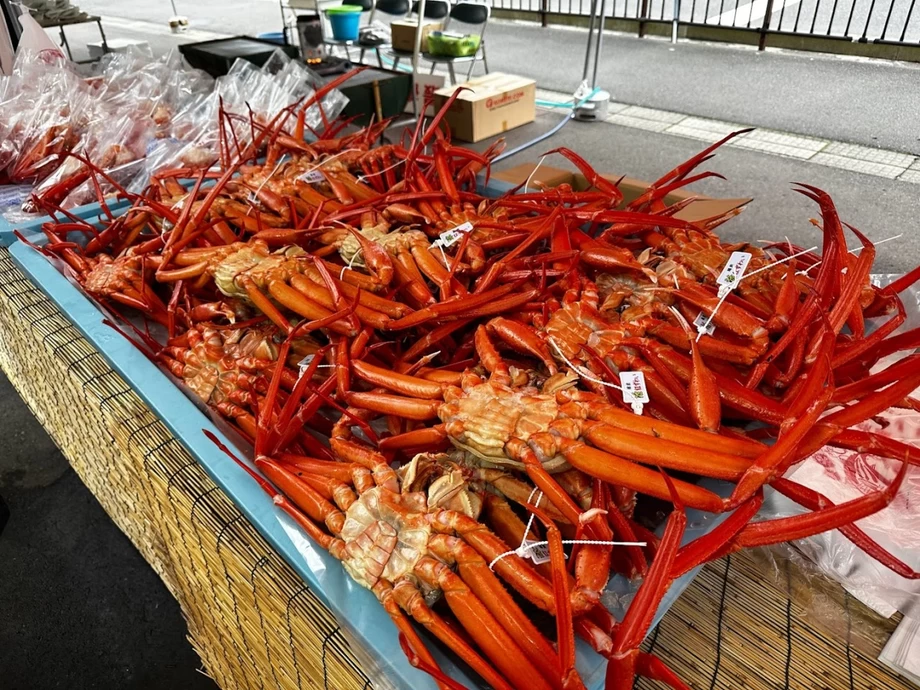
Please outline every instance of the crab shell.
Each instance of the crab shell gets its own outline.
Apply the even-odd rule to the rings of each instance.
[[[516,438],[526,442],[533,434],[547,432],[551,423],[560,417],[558,404],[554,395],[531,386],[512,389],[490,381],[469,387],[440,407],[439,415],[452,444],[478,458],[485,467],[512,467],[519,470],[524,469],[524,463],[507,457],[504,448],[509,439]],[[544,468],[550,472],[560,472],[571,468],[562,455],[544,461]]]
[[[429,510],[425,493],[395,494],[379,486],[364,493],[348,509],[340,537],[346,544],[346,556],[342,565],[357,583],[370,590],[381,577],[393,583],[408,577],[414,579],[413,570],[420,558],[427,555],[431,528],[424,515]],[[438,593],[422,587],[426,600],[437,599]],[[399,506],[403,510],[396,510],[393,506]]]

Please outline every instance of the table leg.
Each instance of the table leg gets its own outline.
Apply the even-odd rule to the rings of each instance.
[[[96,20],[97,26],[98,26],[102,42],[103,53],[105,54],[109,52],[109,48],[107,43],[107,39],[102,26],[101,18]]]
[[[63,26],[60,27],[60,33],[63,45],[65,48],[69,59],[73,62],[73,58],[70,46],[69,46]]]

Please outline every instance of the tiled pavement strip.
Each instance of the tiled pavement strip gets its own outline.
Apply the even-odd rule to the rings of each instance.
[[[759,128],[730,140],[726,145],[807,161],[818,164],[920,185],[920,158],[912,155],[858,145]],[[712,143],[735,131],[746,129],[745,125],[703,118],[672,112],[611,102],[606,123],[684,137]],[[570,94],[537,89],[536,96],[539,100],[563,104],[573,102]]]

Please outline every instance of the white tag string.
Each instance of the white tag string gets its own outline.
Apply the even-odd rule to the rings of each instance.
[[[824,262],[820,260],[808,268],[798,272],[797,275],[806,275],[813,269],[819,266]],[[895,236],[884,239],[874,243],[873,246],[877,246],[880,244],[901,238],[904,234],[902,233]],[[859,246],[848,250],[848,253],[854,254],[865,248],[861,245]]]
[[[618,385],[601,380],[586,372],[568,360],[562,352],[552,336],[547,339],[559,356],[577,375],[605,386],[619,390],[623,389]]]
[[[353,270],[352,267],[354,263],[362,252],[360,247],[351,258],[346,266],[343,266],[342,270],[340,271],[339,280],[343,280],[344,272],[347,270]]]
[[[392,165],[382,169],[379,171],[364,175],[360,175],[356,178],[358,182],[363,182],[368,179],[378,176],[388,171],[396,168],[404,163],[404,161],[400,160]]]
[[[719,289],[719,300],[712,312],[707,318],[703,325],[698,324],[699,319],[695,320],[693,324],[697,326],[698,334],[695,340],[698,342],[704,334],[712,334],[707,332],[711,326],[713,318],[732,290],[723,284]],[[744,275],[737,281],[739,282],[750,277],[775,266],[817,249],[819,247],[815,246],[811,248],[773,262],[769,264]]]
[[[626,546],[643,547],[647,546],[647,542],[627,542],[613,541],[591,540],[562,540],[562,545],[575,545],[579,544],[603,546]],[[490,570],[494,570],[494,565],[504,558],[511,555],[517,555],[522,557],[518,550],[528,551],[540,547],[548,546],[548,541],[533,542],[531,541],[522,549],[518,549],[506,552],[501,554],[491,561],[489,565]]]
[[[541,158],[528,177],[524,185],[523,192],[525,195],[528,191],[528,187],[531,180],[539,168],[543,163],[548,154],[544,154]]]
[[[530,533],[535,516],[535,515],[532,511],[525,529],[524,534],[520,545],[518,549],[523,549],[528,540],[528,536]],[[535,493],[539,493],[536,501],[533,505],[539,508],[539,503],[543,496],[543,492],[534,487],[527,500],[528,505],[531,501]]]

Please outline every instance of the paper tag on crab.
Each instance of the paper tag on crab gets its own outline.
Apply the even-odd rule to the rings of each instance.
[[[298,368],[299,370],[298,379],[302,377],[314,359],[315,355],[309,354],[311,355],[306,355],[303,359],[298,362]]]
[[[525,539],[518,551],[518,555],[522,557],[530,558],[534,564],[541,564],[551,561],[550,557],[548,544],[544,542],[537,542]]]
[[[705,313],[700,312],[695,319],[693,323],[699,333],[711,336],[715,330],[715,325]]]
[[[470,232],[474,229],[472,223],[466,222],[441,234],[436,244],[442,247],[449,247],[451,246],[461,239],[463,234]]]
[[[630,405],[635,414],[642,415],[643,404],[648,404],[650,401],[643,372],[639,371],[621,371],[619,374],[623,397],[624,402]]]
[[[315,184],[324,181],[325,177],[321,171],[317,170],[311,170],[301,175],[297,179],[308,184]]]
[[[734,289],[743,277],[752,256],[749,252],[732,252],[731,256],[717,279],[717,283],[719,286],[719,294],[720,298],[724,296],[730,290]]]

